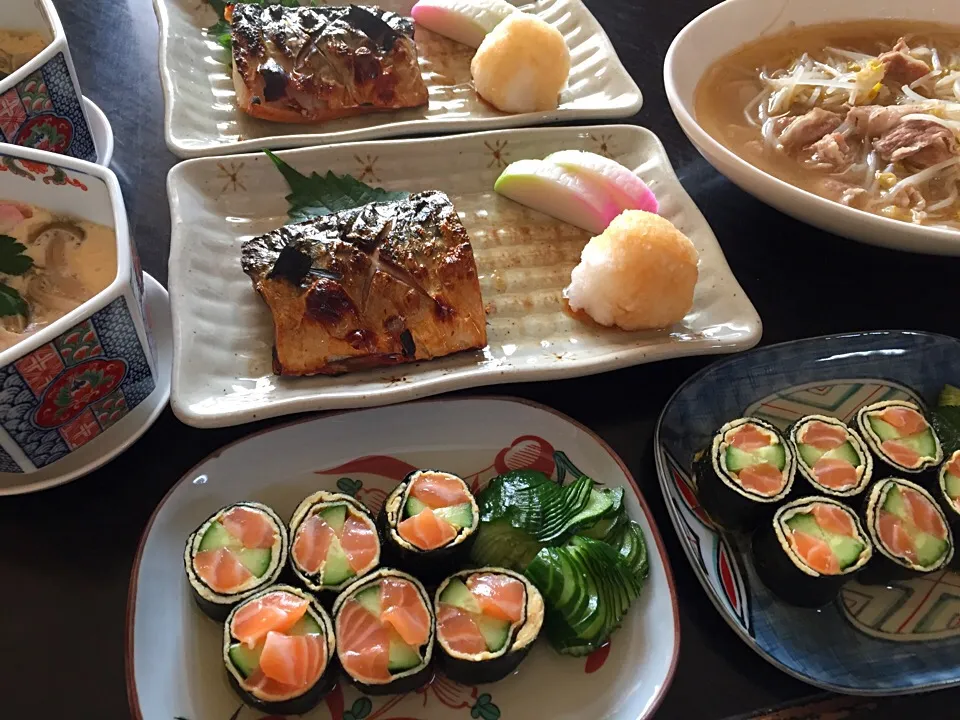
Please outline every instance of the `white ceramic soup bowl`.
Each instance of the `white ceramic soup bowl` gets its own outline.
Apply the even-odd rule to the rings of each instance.
[[[127,421],[128,413],[154,391],[157,376],[156,359],[143,305],[143,274],[128,232],[126,214],[117,178],[110,170],[91,163],[18,146],[2,145],[0,149],[0,199],[42,207],[56,216],[74,217],[112,227],[116,235],[118,270],[113,282],[103,291],[52,324],[0,353],[0,473],[31,473],[62,460],[85,443]]]
[[[26,30],[39,32],[49,44],[34,58],[0,82],[0,142],[46,150],[94,162],[97,154],[78,80],[62,26],[51,0],[0,0],[0,28],[7,30]]]
[[[695,90],[700,79],[714,62],[745,44],[795,27],[843,21],[893,19],[936,22],[960,27],[960,2],[956,0],[929,0],[904,4],[903,0],[873,0],[866,2],[827,0],[727,0],[693,19],[676,37],[667,52],[664,68],[664,82],[669,103],[684,132],[699,151],[715,168],[748,193],[787,214],[822,229],[866,243],[913,252],[960,256],[960,232],[916,225],[857,210],[815,195],[772,176],[743,160],[706,132],[696,120],[694,102]]]

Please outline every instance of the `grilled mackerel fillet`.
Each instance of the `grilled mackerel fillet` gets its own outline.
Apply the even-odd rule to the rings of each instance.
[[[284,227],[242,243],[242,267],[272,312],[275,328],[274,371],[280,375],[334,374],[431,358],[486,345],[485,317],[475,262],[469,238],[449,198],[440,191],[426,191],[400,201],[380,202]]]
[[[233,56],[233,76],[239,107],[254,117],[280,122],[307,123],[376,111],[420,106],[428,102],[428,93],[419,69],[412,19],[371,6],[286,7],[278,5],[262,6],[240,3],[233,5],[230,16]]]

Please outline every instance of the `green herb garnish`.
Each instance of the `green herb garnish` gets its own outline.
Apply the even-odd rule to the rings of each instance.
[[[17,276],[22,275],[32,268],[34,263],[32,258],[25,254],[26,247],[14,238],[6,235],[0,235],[0,273]],[[28,315],[28,305],[17,290],[0,281],[0,316]]]
[[[347,174],[338,175],[329,170],[324,176],[314,172],[309,176],[303,175],[270,151],[264,151],[285,178],[291,191],[286,197],[289,204],[288,216],[293,223],[358,207],[370,203],[405,199],[410,194],[405,192],[389,191],[368,185]]]
[[[218,20],[215,24],[206,29],[207,33],[220,45],[228,51],[232,49],[231,28],[225,17],[225,11],[227,7],[236,3],[219,0],[208,0],[209,4],[217,14]],[[260,6],[277,4],[287,7],[295,7],[301,4],[298,0],[244,0],[244,4],[260,5]],[[311,1],[309,5],[316,5],[315,1]]]

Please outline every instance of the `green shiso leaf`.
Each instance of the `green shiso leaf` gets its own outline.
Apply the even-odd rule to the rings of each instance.
[[[614,630],[619,627],[633,600],[638,596],[640,589],[615,549],[606,543],[588,538],[576,536],[563,546],[541,550],[527,568],[525,574],[540,590],[546,602],[545,627],[547,637],[559,653],[578,656],[589,654],[604,644]]]
[[[0,281],[0,316],[8,316],[21,315],[26,317],[28,313],[28,307],[26,303],[19,293],[19,292]]]
[[[26,247],[11,236],[5,235],[0,235],[0,273],[11,275],[21,275],[25,273],[34,266],[33,258],[26,254],[25,255]]]
[[[288,215],[292,222],[300,222],[313,218],[362,206],[371,202],[379,202],[405,199],[410,195],[404,192],[390,191],[370,186],[349,175],[337,175],[331,171],[322,176],[314,171],[309,177],[301,173],[270,151],[264,151],[284,177],[291,191],[286,197],[289,206]]]

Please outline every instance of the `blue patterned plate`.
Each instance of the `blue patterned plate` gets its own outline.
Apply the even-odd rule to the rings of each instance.
[[[933,400],[944,384],[960,380],[960,340],[927,333],[890,331],[841,335],[797,341],[755,350],[711,365],[685,382],[665,406],[656,431],[655,452],[658,473],[668,510],[691,564],[714,604],[738,635],[768,661],[798,679],[835,692],[868,695],[902,694],[960,685],[960,575],[948,571],[920,579],[869,588],[849,581],[835,604],[819,610],[798,609],[782,603],[760,583],[742,540],[719,531],[697,504],[691,473],[691,459],[720,424],[739,416],[755,415],[783,428],[804,414],[827,414],[848,421],[863,403],[906,397],[918,401]]]

